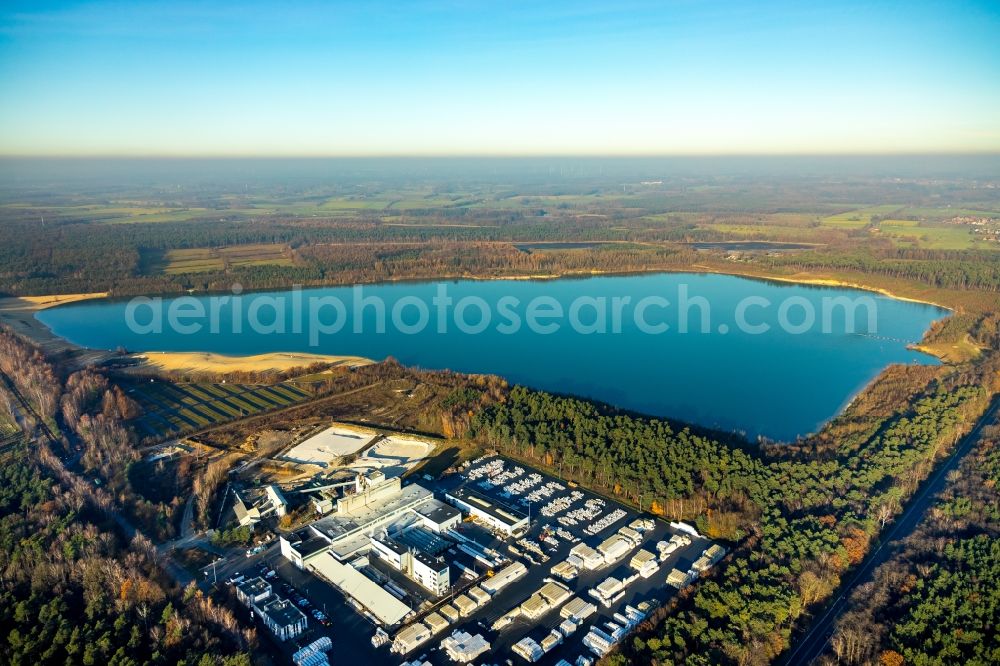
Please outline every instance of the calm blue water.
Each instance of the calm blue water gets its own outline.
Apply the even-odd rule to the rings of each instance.
[[[948,311],[855,290],[789,285],[720,275],[660,274],[543,281],[461,281],[374,285],[361,288],[361,297],[380,299],[384,306],[384,332],[376,326],[383,315],[370,303],[358,311],[358,288],[342,287],[242,295],[238,304],[215,301],[218,316],[211,326],[212,296],[157,300],[129,310],[128,301],[70,305],[40,312],[37,317],[57,334],[86,347],[140,351],[205,351],[237,355],[287,351],[356,355],[379,359],[392,355],[406,365],[497,375],[532,387],[593,398],[637,411],[784,441],[812,432],[836,413],[889,363],[936,363],[933,358],[905,348]],[[854,333],[847,331],[845,308],[830,305],[832,298],[859,299]],[[483,300],[466,306],[461,314],[467,328],[486,328],[480,333],[461,332],[456,323],[456,304],[473,296]],[[169,328],[169,307],[181,308],[181,324],[202,329],[186,334]],[[127,315],[142,326],[154,326],[154,307],[162,314],[162,331],[130,330]],[[687,289],[688,333],[681,332],[681,289]],[[745,325],[771,327],[762,334],[738,325],[737,312],[742,301]],[[535,306],[533,331],[529,324],[528,304],[541,296],[549,301]],[[785,321],[804,330],[784,330],[780,304],[788,304]],[[343,312],[316,300],[335,298],[344,305]],[[431,301],[444,288],[452,304]],[[701,298],[709,305],[708,328],[704,326]],[[645,299],[649,303],[637,318],[637,305]],[[309,325],[312,315],[328,329]],[[490,311],[489,323],[482,320],[482,306]],[[252,332],[251,320],[268,329]],[[415,332],[424,314],[427,327]],[[542,317],[560,309],[563,317]],[[808,326],[808,310],[814,313],[814,324]],[[603,320],[606,332],[593,330]],[[344,327],[330,334],[339,321]]]

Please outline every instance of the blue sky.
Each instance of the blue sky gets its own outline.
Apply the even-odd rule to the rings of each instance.
[[[0,12],[0,154],[89,155],[640,154],[686,154],[1000,151],[1000,2],[628,2],[430,2],[283,3],[4,2]]]

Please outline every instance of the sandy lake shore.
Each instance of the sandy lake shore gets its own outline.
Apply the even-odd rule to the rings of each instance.
[[[282,372],[295,368],[302,368],[318,363],[324,363],[351,367],[372,364],[372,360],[356,356],[340,356],[299,353],[283,353],[279,352],[245,356],[233,356],[201,352],[143,352],[134,354],[133,358],[142,359],[144,366],[167,372],[192,373],[227,373],[240,371],[253,372]]]

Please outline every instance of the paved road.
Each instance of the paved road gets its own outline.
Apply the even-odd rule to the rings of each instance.
[[[984,425],[992,420],[1000,406],[1000,398],[995,398],[990,406],[974,427],[959,443],[950,457],[940,465],[911,500],[904,511],[882,536],[880,543],[865,559],[856,571],[843,582],[835,598],[816,619],[808,631],[794,643],[794,647],[781,661],[786,664],[810,664],[824,652],[832,635],[835,623],[847,607],[849,598],[854,589],[870,580],[875,569],[895,554],[898,544],[913,532],[946,484],[947,473],[955,469],[960,461],[974,446]]]

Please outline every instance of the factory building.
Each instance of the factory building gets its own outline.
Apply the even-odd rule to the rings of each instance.
[[[378,584],[351,566],[341,562],[328,552],[310,560],[307,568],[319,577],[336,587],[382,626],[391,627],[399,624],[412,614],[410,607],[391,594]]]
[[[411,578],[428,590],[439,596],[446,595],[450,587],[450,575],[448,563],[442,558],[436,558],[417,550],[411,557]]]
[[[301,611],[288,601],[277,597],[273,595],[271,585],[260,577],[240,582],[236,587],[236,595],[239,601],[250,608],[276,636],[279,640],[283,641],[296,637],[306,630],[307,624],[307,619]]]
[[[279,517],[286,515],[287,511],[288,503],[279,488],[272,483],[265,488],[265,494],[272,510]]]
[[[426,503],[415,508],[415,512],[419,517],[422,526],[435,534],[442,534],[459,525],[461,521],[461,512],[457,509],[436,499],[432,499]]]
[[[264,623],[275,635],[281,641],[292,639],[304,632],[307,626],[307,620],[304,614],[293,604],[285,599],[274,598],[266,603],[258,611]]]
[[[235,500],[234,505],[234,511],[238,524],[242,527],[254,527],[261,519],[261,510],[256,506],[247,504],[238,492],[234,491]]]
[[[248,607],[252,607],[270,597],[272,593],[272,586],[262,578],[257,577],[251,579],[245,580],[236,585],[235,589],[238,600]]]
[[[446,494],[446,499],[453,505],[462,511],[470,514],[493,529],[497,530],[508,536],[520,533],[526,530],[528,526],[528,516],[515,508],[498,503],[482,494],[470,489],[463,487]]]
[[[282,556],[293,563],[298,569],[304,569],[309,560],[322,554],[329,549],[331,541],[311,528],[306,528],[287,535],[281,535],[279,539],[279,546]]]
[[[377,557],[436,595],[441,596],[447,593],[450,588],[450,572],[448,564],[443,558],[435,557],[411,547],[406,546],[392,538],[386,532],[378,536],[370,536],[371,550]]]
[[[265,517],[272,514],[280,517],[286,515],[288,503],[276,485],[267,485],[264,490],[263,497],[252,503],[248,503],[240,493],[235,491],[234,513],[240,526],[253,527]]]
[[[417,518],[422,525],[431,524],[450,525],[454,519],[448,511],[438,513],[434,510],[446,505],[433,498],[431,491],[417,484],[400,487],[398,478],[385,481],[381,472],[372,472],[366,477],[359,477],[356,483],[361,492],[339,499],[334,513],[293,534],[280,536],[282,554],[300,568],[306,568],[307,561],[328,551],[341,561],[348,561],[371,548],[369,536],[389,525],[408,518]],[[433,517],[428,518],[416,510],[423,508]]]

